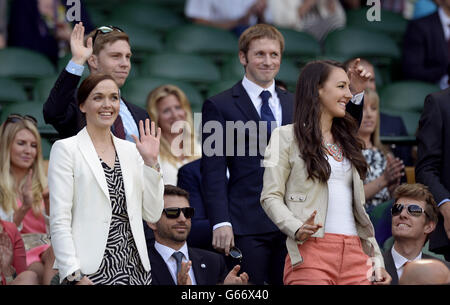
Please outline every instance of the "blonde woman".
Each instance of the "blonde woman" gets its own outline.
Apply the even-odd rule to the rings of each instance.
[[[404,173],[404,168],[403,161],[394,157],[387,147],[382,144],[380,140],[380,124],[379,97],[376,91],[370,89],[366,89],[362,123],[358,131],[358,136],[364,143],[363,154],[369,166],[369,171],[364,182],[364,189],[366,202],[365,205],[366,211],[370,212],[375,206],[387,200],[391,199],[391,195],[395,189],[400,184],[400,180]]]
[[[45,284],[49,283],[52,275],[51,266],[53,262],[53,253],[48,240],[44,238],[48,232],[47,228],[48,222],[46,218],[49,212],[47,181],[44,171],[40,136],[36,126],[36,119],[30,116],[23,116],[12,113],[0,127],[0,214],[0,219],[15,223],[23,237],[27,251],[27,267],[38,274],[40,283]]]
[[[150,92],[147,101],[147,110],[152,120],[161,128],[160,161],[161,171],[163,175],[165,184],[177,185],[177,177],[178,169],[183,165],[197,159],[201,156],[201,148],[195,137],[191,107],[187,97],[181,89],[173,85],[163,85]]]

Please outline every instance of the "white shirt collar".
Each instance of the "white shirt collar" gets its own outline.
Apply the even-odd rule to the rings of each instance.
[[[161,244],[156,241],[154,245],[156,250],[157,250],[164,260],[167,263],[169,259],[171,259],[173,253],[179,251],[183,253],[184,257],[183,261],[188,261],[189,259],[187,244],[185,241],[184,245],[178,250],[176,250],[169,247]]]
[[[261,101],[261,100],[259,96],[260,95],[262,91],[267,90],[271,93],[271,97],[274,97],[276,93],[275,90],[275,83],[274,79],[272,83],[268,88],[264,88],[258,85],[251,81],[245,76],[244,77],[242,83],[243,86],[249,95],[249,96],[252,101],[257,100]],[[269,99],[269,104],[270,100],[274,100],[272,99],[273,98]]]
[[[450,27],[449,29],[450,21],[450,16],[447,15],[444,11],[442,7],[439,7],[438,12],[439,17],[441,21],[443,27],[444,33],[446,40],[448,40],[450,36]]]
[[[404,257],[395,250],[394,246],[393,246],[391,251],[394,262],[395,265],[397,270],[398,270],[403,267],[405,263],[410,261],[410,260]],[[422,257],[422,252],[420,252],[418,256],[411,261],[413,261],[420,260]]]

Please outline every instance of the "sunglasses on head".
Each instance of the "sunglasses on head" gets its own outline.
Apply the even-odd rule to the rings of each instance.
[[[101,34],[105,34],[109,33],[113,31],[124,32],[123,30],[115,26],[114,26],[108,25],[110,26],[102,26],[98,28],[97,29],[94,36],[93,35],[92,43],[93,47],[98,34],[101,33]]]
[[[414,204],[411,204],[406,207],[407,211],[408,214],[415,217],[420,217],[422,214],[423,213],[427,216],[429,216],[423,208],[418,205]],[[391,211],[392,216],[396,216],[400,215],[405,205],[397,203],[392,206]]]
[[[167,208],[163,209],[163,211],[166,215],[167,218],[174,219],[178,218],[180,216],[180,212],[183,212],[184,216],[184,217],[188,219],[193,217],[195,209],[192,207],[177,208],[173,207],[175,208]]]
[[[37,125],[37,119],[34,117],[30,115],[25,115],[23,116],[19,114],[17,114],[13,113],[15,114],[10,114],[5,121],[5,126],[9,123],[14,123],[25,120],[32,122],[36,127]]]

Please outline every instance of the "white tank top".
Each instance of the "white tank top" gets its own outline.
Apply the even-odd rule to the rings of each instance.
[[[352,173],[352,166],[349,160],[345,157],[341,163],[337,161],[332,157],[327,155],[331,170],[331,174],[328,182],[328,206],[325,224],[325,233],[329,233],[349,235],[358,235],[357,233],[353,211],[353,196]]]

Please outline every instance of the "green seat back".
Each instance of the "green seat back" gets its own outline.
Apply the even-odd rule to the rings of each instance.
[[[123,2],[115,8],[107,20],[113,25],[120,23],[125,24],[129,23],[138,25],[147,28],[151,28],[160,31],[166,31],[170,29],[181,25],[185,23],[184,19],[178,14],[167,8],[155,5],[142,3],[135,3],[132,1],[126,1],[128,2]]]
[[[0,77],[8,77],[18,79],[22,79],[33,80],[44,77],[55,75],[56,72],[54,67],[47,57],[37,52],[22,48],[11,47],[0,50]]]
[[[178,27],[173,29],[168,32],[166,43],[167,45],[167,49],[175,52],[188,53],[204,54],[208,55],[223,54],[227,55],[232,54],[237,54],[238,46],[238,40],[236,36],[229,31],[217,28],[192,24],[186,26]]]
[[[291,29],[279,28],[279,30],[282,34],[284,38],[285,42],[285,48],[283,54],[284,57],[289,57],[293,59],[297,59],[299,61],[304,62],[321,54],[321,50],[319,42],[311,35],[305,32],[301,32],[297,31]]]
[[[380,90],[380,98],[381,108],[387,108],[393,110],[422,112],[425,98],[429,94],[440,90],[439,86],[434,84],[417,81],[399,81],[401,82],[392,83],[385,86]]]
[[[193,111],[200,109],[203,102],[203,98],[196,88],[190,84],[185,82],[173,80],[157,78],[147,78],[136,78],[128,80],[120,91],[126,100],[135,104],[143,108],[143,109],[147,109],[147,99],[150,92],[157,87],[167,84],[171,84],[176,86],[180,88],[186,95],[191,105]]]
[[[364,57],[368,59],[373,59],[373,64],[381,63],[386,64],[390,64],[392,60],[400,58],[401,52],[395,41],[386,34],[353,27],[347,27],[329,33],[325,39],[324,45],[325,55],[331,54],[343,56],[347,59],[355,57]]]
[[[209,86],[209,88],[207,92],[205,97],[207,98],[211,97],[228,89],[229,89],[237,83],[240,79],[231,79],[227,80],[222,80]]]
[[[12,79],[6,78],[0,78],[0,105],[5,105],[10,103],[14,103],[18,102],[25,101],[28,99],[27,95],[24,89],[21,85],[21,84],[16,81]]]
[[[198,55],[184,54],[170,54],[166,53],[164,54],[159,54],[148,56],[142,63],[140,71],[143,77],[163,78],[198,83],[210,83],[218,81],[220,78],[220,74],[218,69],[210,59]]]
[[[31,102],[19,102],[21,103],[16,103],[8,105],[3,107],[0,117],[0,122],[4,122],[10,113],[15,113],[25,115],[30,115],[36,118],[38,122],[37,126],[39,131],[43,137],[49,135],[57,135],[56,130],[50,124],[45,124],[43,116],[43,103]]]

